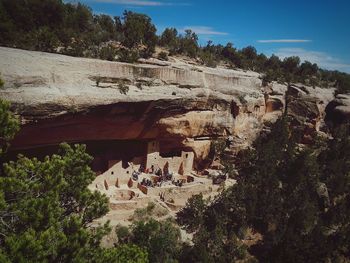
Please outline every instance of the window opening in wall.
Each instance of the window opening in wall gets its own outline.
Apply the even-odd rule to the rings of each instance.
[[[169,158],[176,157],[181,157],[182,155],[181,150],[177,150],[179,151],[162,152],[160,152],[160,156],[164,158],[169,157],[167,158],[171,157]]]
[[[122,160],[122,167],[125,169],[129,167],[129,165],[128,160]]]

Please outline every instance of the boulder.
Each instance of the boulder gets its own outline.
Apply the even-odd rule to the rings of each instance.
[[[325,110],[326,112],[326,122],[330,125],[336,125],[336,126],[349,121],[350,119],[350,95],[344,94],[338,94],[327,106]]]

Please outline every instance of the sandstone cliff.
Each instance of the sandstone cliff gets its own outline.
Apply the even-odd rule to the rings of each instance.
[[[0,92],[0,97],[11,101],[14,109],[22,118],[23,127],[13,143],[13,148],[26,148],[43,145],[53,145],[63,141],[74,142],[102,140],[141,140],[156,139],[162,142],[164,151],[181,148],[189,148],[194,150],[197,159],[203,159],[208,153],[210,139],[224,135],[231,135],[239,147],[248,145],[262,128],[265,121],[273,121],[285,108],[287,102],[290,106],[289,114],[297,116],[300,123],[309,123],[312,129],[320,129],[325,115],[325,108],[333,98],[334,90],[299,86],[289,87],[275,83],[263,88],[259,73],[220,68],[216,69],[187,64],[182,62],[157,63],[153,61],[146,61],[142,64],[131,64],[65,56],[61,55],[20,50],[0,47],[0,70],[6,86]]]

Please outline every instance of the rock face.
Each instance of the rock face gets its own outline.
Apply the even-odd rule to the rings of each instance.
[[[14,110],[21,116],[23,125],[20,132],[12,144],[14,148],[20,149],[57,144],[62,141],[75,142],[103,140],[159,140],[164,153],[184,149],[193,149],[197,159],[204,159],[208,153],[210,140],[223,135],[233,135],[243,145],[249,144],[263,127],[264,121],[272,121],[283,112],[286,102],[293,106],[290,113],[299,116],[302,122],[312,119],[319,123],[323,120],[325,107],[333,97],[333,90],[305,87],[296,87],[288,90],[285,85],[274,83],[267,87],[262,87],[262,82],[258,73],[219,68],[215,69],[187,64],[180,61],[160,64],[153,61],[149,64],[131,64],[65,56],[61,55],[27,51],[0,47],[0,73],[5,82],[5,88],[0,91],[0,97],[12,102]]]
[[[335,98],[335,99],[330,102],[327,106],[325,110],[326,112],[326,122],[330,125],[336,125],[341,124],[347,122],[349,122],[350,118],[350,95],[340,94],[338,94]]]

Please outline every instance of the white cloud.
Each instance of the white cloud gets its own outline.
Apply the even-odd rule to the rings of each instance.
[[[293,56],[299,56],[301,60],[302,61],[307,60],[305,61],[309,61],[313,63],[317,63],[319,67],[331,70],[337,70],[346,72],[350,73],[350,64],[345,63],[339,59],[331,56],[324,52],[315,51],[311,51],[300,48],[281,48],[275,51],[274,54],[278,56],[283,59],[283,58]]]
[[[303,43],[312,42],[312,40],[302,39],[273,39],[269,40],[259,40],[256,42],[261,43]]]
[[[163,1],[157,1],[139,0],[92,0],[90,2],[112,3],[115,4],[121,5],[138,6],[165,6],[184,5],[190,5],[187,3],[167,2]]]
[[[212,27],[204,26],[186,26],[181,29],[180,28],[180,32],[184,32],[185,30],[189,29],[196,33],[198,35],[228,35],[228,33],[226,32],[222,32],[214,30]]]

